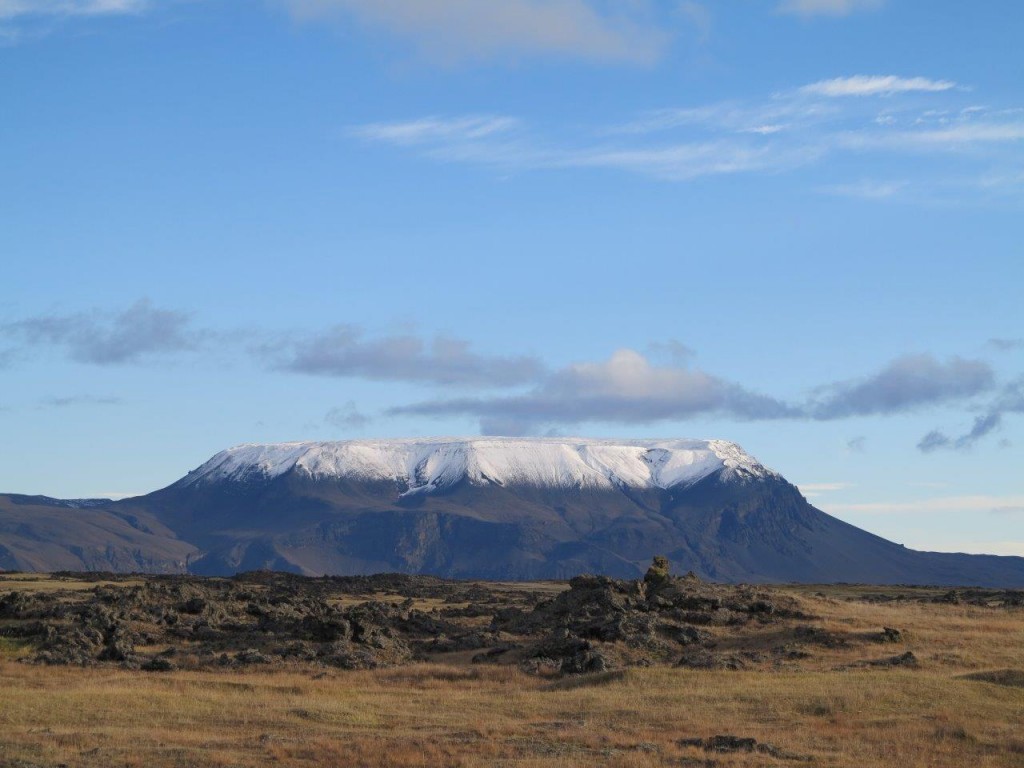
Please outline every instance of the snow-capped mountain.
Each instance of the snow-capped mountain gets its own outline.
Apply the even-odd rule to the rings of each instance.
[[[638,489],[669,489],[693,484],[719,471],[735,477],[763,478],[774,474],[735,444],[720,440],[608,440],[553,438],[438,438],[428,439],[372,440],[241,445],[222,451],[178,482],[183,487],[225,481],[267,480],[292,472],[317,480],[341,480],[394,483],[403,487],[402,496],[454,486],[462,480],[475,485],[526,486],[561,488],[615,489],[623,486]]]
[[[795,487],[733,443],[719,440],[608,440],[557,438],[440,438],[242,445],[222,451],[169,487],[132,499],[70,504],[43,497],[0,496],[0,569],[159,571],[225,574],[264,567],[310,574],[350,574],[395,571],[465,578],[520,579],[563,578],[586,572],[639,577],[655,553],[668,556],[678,570],[721,581],[915,583],[1024,587],[1024,558],[916,552],[849,525],[812,507]]]

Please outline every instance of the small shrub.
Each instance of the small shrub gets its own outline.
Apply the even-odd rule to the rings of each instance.
[[[644,581],[649,584],[660,584],[668,579],[670,571],[670,564],[668,558],[664,556],[658,555],[653,558],[651,566],[648,569],[644,577]]]

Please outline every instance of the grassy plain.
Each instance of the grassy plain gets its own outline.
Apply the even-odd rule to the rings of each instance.
[[[897,600],[882,603],[859,600],[849,588],[776,588],[797,596],[824,629],[868,637],[884,627],[900,628],[904,642],[887,647],[857,644],[817,649],[794,669],[698,670],[659,666],[566,677],[525,674],[517,665],[461,663],[458,658],[371,671],[346,671],[299,664],[266,669],[150,673],[107,667],[36,666],[17,661],[30,650],[9,639],[0,643],[0,766],[35,768],[63,766],[181,766],[523,766],[796,766],[939,768],[1024,766],[1024,675],[1003,675],[998,683],[964,677],[999,670],[1024,670],[1024,609]],[[775,748],[771,751],[720,753],[679,742],[721,734],[749,737]],[[863,660],[909,650],[917,657],[917,668],[861,666]],[[0,594],[11,585],[0,581]]]

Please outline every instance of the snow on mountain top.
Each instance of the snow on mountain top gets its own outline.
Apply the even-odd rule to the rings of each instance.
[[[426,492],[465,480],[473,484],[522,485],[571,488],[667,488],[690,485],[718,471],[741,477],[765,477],[774,474],[733,443],[719,440],[630,440],[554,438],[496,438],[482,437],[367,440],[240,445],[221,452],[179,481],[180,485],[273,478],[292,471],[314,478],[393,482],[406,488],[403,495]]]

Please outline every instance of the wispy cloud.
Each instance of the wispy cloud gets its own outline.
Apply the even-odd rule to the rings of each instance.
[[[449,385],[488,387],[516,385],[535,381],[543,372],[543,365],[538,359],[527,356],[514,357],[481,355],[473,351],[467,341],[443,336],[426,339],[410,334],[367,338],[363,329],[352,325],[340,325],[323,332],[263,345],[257,351],[276,368],[290,372],[333,377],[355,377],[381,381],[402,381]]]
[[[953,151],[988,145],[1011,144],[1024,140],[1024,121],[1018,119],[1013,121],[999,122],[978,122],[924,130],[866,131],[849,132],[837,136],[837,145],[843,148],[859,150],[907,150],[923,152]]]
[[[39,400],[39,408],[64,408],[80,406],[106,406],[119,405],[123,403],[122,398],[111,396],[78,395],[76,396],[48,397]]]
[[[951,541],[941,542],[927,547],[930,551],[976,554],[989,554],[1007,556],[1024,556],[1024,541],[1003,540],[993,541],[966,541],[961,538]]]
[[[997,350],[1003,352],[1024,349],[1024,338],[992,338],[988,340],[988,345]]]
[[[836,105],[796,97],[794,92],[778,94],[766,101],[741,102],[727,101],[693,107],[669,108],[646,111],[636,119],[610,129],[611,134],[644,134],[697,127],[716,133],[748,133],[767,136],[836,118],[842,114]]]
[[[137,15],[141,14],[151,7],[150,0],[0,0],[0,47],[12,46],[33,39],[45,36],[60,24],[71,21]]]
[[[706,43],[710,38],[714,24],[713,15],[707,6],[694,0],[681,0],[678,5],[678,13],[687,20],[697,33],[697,39],[699,43]]]
[[[935,497],[910,501],[832,504],[827,504],[827,511],[838,513],[851,513],[889,515],[922,514],[946,512],[994,512],[1000,509],[1024,506],[1024,496],[967,495],[961,496]]]
[[[107,499],[116,500],[135,497],[143,495],[143,492],[104,491],[97,492],[88,494],[85,498],[98,499]]]
[[[955,82],[944,80],[934,80],[922,77],[901,77],[893,75],[879,76],[856,75],[823,80],[803,86],[799,89],[801,93],[827,97],[867,96],[890,96],[895,94],[913,92],[936,92],[947,91],[957,86]]]
[[[556,56],[591,60],[649,64],[660,58],[670,43],[672,36],[663,14],[658,15],[657,4],[644,1],[616,4],[592,2],[588,0],[391,0],[277,0],[298,20],[307,22],[354,21],[367,27],[384,31],[403,42],[412,44],[428,59],[445,64],[485,60],[516,60],[530,56]]]
[[[858,182],[839,184],[823,187],[823,191],[835,195],[877,201],[890,199],[898,195],[908,187],[908,181],[882,181],[862,180]]]
[[[29,17],[41,17],[102,16],[135,14],[144,11],[149,5],[149,0],[0,0],[0,21],[4,21]]]
[[[813,168],[817,177],[812,187],[823,193],[878,201],[899,200],[937,203],[947,198],[953,203],[1004,201],[1024,196],[1013,154],[1024,136],[1024,112],[1017,109],[998,109],[964,101],[963,92],[950,80],[890,75],[858,75],[819,81],[775,93],[760,99],[649,110],[617,123],[587,126],[543,126],[509,115],[437,115],[397,121],[381,121],[353,127],[350,133],[361,140],[396,147],[440,162],[472,164],[506,172],[593,170],[617,171],[673,182],[684,182],[711,176],[790,173]],[[844,178],[849,167],[842,157],[856,154],[862,178]],[[894,155],[907,159],[897,179],[888,178]],[[947,155],[955,159],[924,162],[920,154]],[[885,98],[885,109],[880,111],[877,98]],[[993,175],[992,167],[1011,168]],[[831,171],[834,179],[820,178]]]
[[[881,8],[884,4],[884,0],[783,0],[778,7],[779,12],[807,17],[816,16],[828,16],[837,17],[846,16],[858,11],[873,10]]]
[[[785,149],[758,145],[752,142],[724,141],[682,143],[643,149],[624,149],[604,148],[565,154],[552,159],[544,166],[552,168],[596,168],[618,170],[673,181],[686,181],[706,176],[788,169],[811,162],[818,156],[818,149],[811,147]]]
[[[349,401],[343,406],[333,408],[325,414],[324,421],[329,425],[347,431],[363,429],[372,422],[372,418],[362,413],[357,407],[354,401]]]
[[[917,446],[920,451],[928,453],[941,449],[967,450],[1001,426],[1002,418],[1001,414],[997,412],[992,412],[977,417],[972,427],[967,433],[955,438],[951,438],[939,430],[934,430],[926,434],[919,442]]]
[[[1001,168],[989,171],[976,178],[975,183],[979,189],[998,192],[1019,190],[1024,188],[1024,170]]]
[[[940,430],[933,430],[922,437],[917,446],[920,451],[928,453],[943,449],[966,450],[972,448],[981,440],[1001,428],[1006,414],[1024,414],[1024,378],[1020,378],[1003,386],[999,393],[980,415],[976,416],[970,430],[960,436],[952,437]]]
[[[561,146],[535,137],[523,122],[509,117],[434,117],[388,123],[373,123],[352,129],[352,134],[364,139],[419,150],[435,160],[490,166],[505,171],[587,169],[615,170],[672,181],[686,181],[705,176],[791,168],[813,161],[819,153],[815,147],[771,147],[757,141],[755,136],[722,140],[662,142],[658,145],[631,146],[610,142],[575,147]]]
[[[832,482],[830,483],[801,483],[797,485],[798,488],[803,495],[808,498],[812,498],[819,497],[827,493],[841,491],[853,487],[850,483],[840,482]]]
[[[353,135],[367,139],[401,145],[412,145],[443,141],[474,141],[505,133],[517,127],[521,122],[513,118],[500,116],[471,115],[462,117],[448,118],[433,116],[404,122],[374,123],[356,127],[352,130]]]
[[[143,299],[121,312],[95,310],[85,313],[40,315],[0,326],[0,334],[19,340],[31,347],[49,346],[64,349],[70,358],[79,362],[101,365],[136,363],[149,356],[194,349],[202,342],[204,334],[191,328],[189,315],[179,311],[156,308],[149,300]]]

